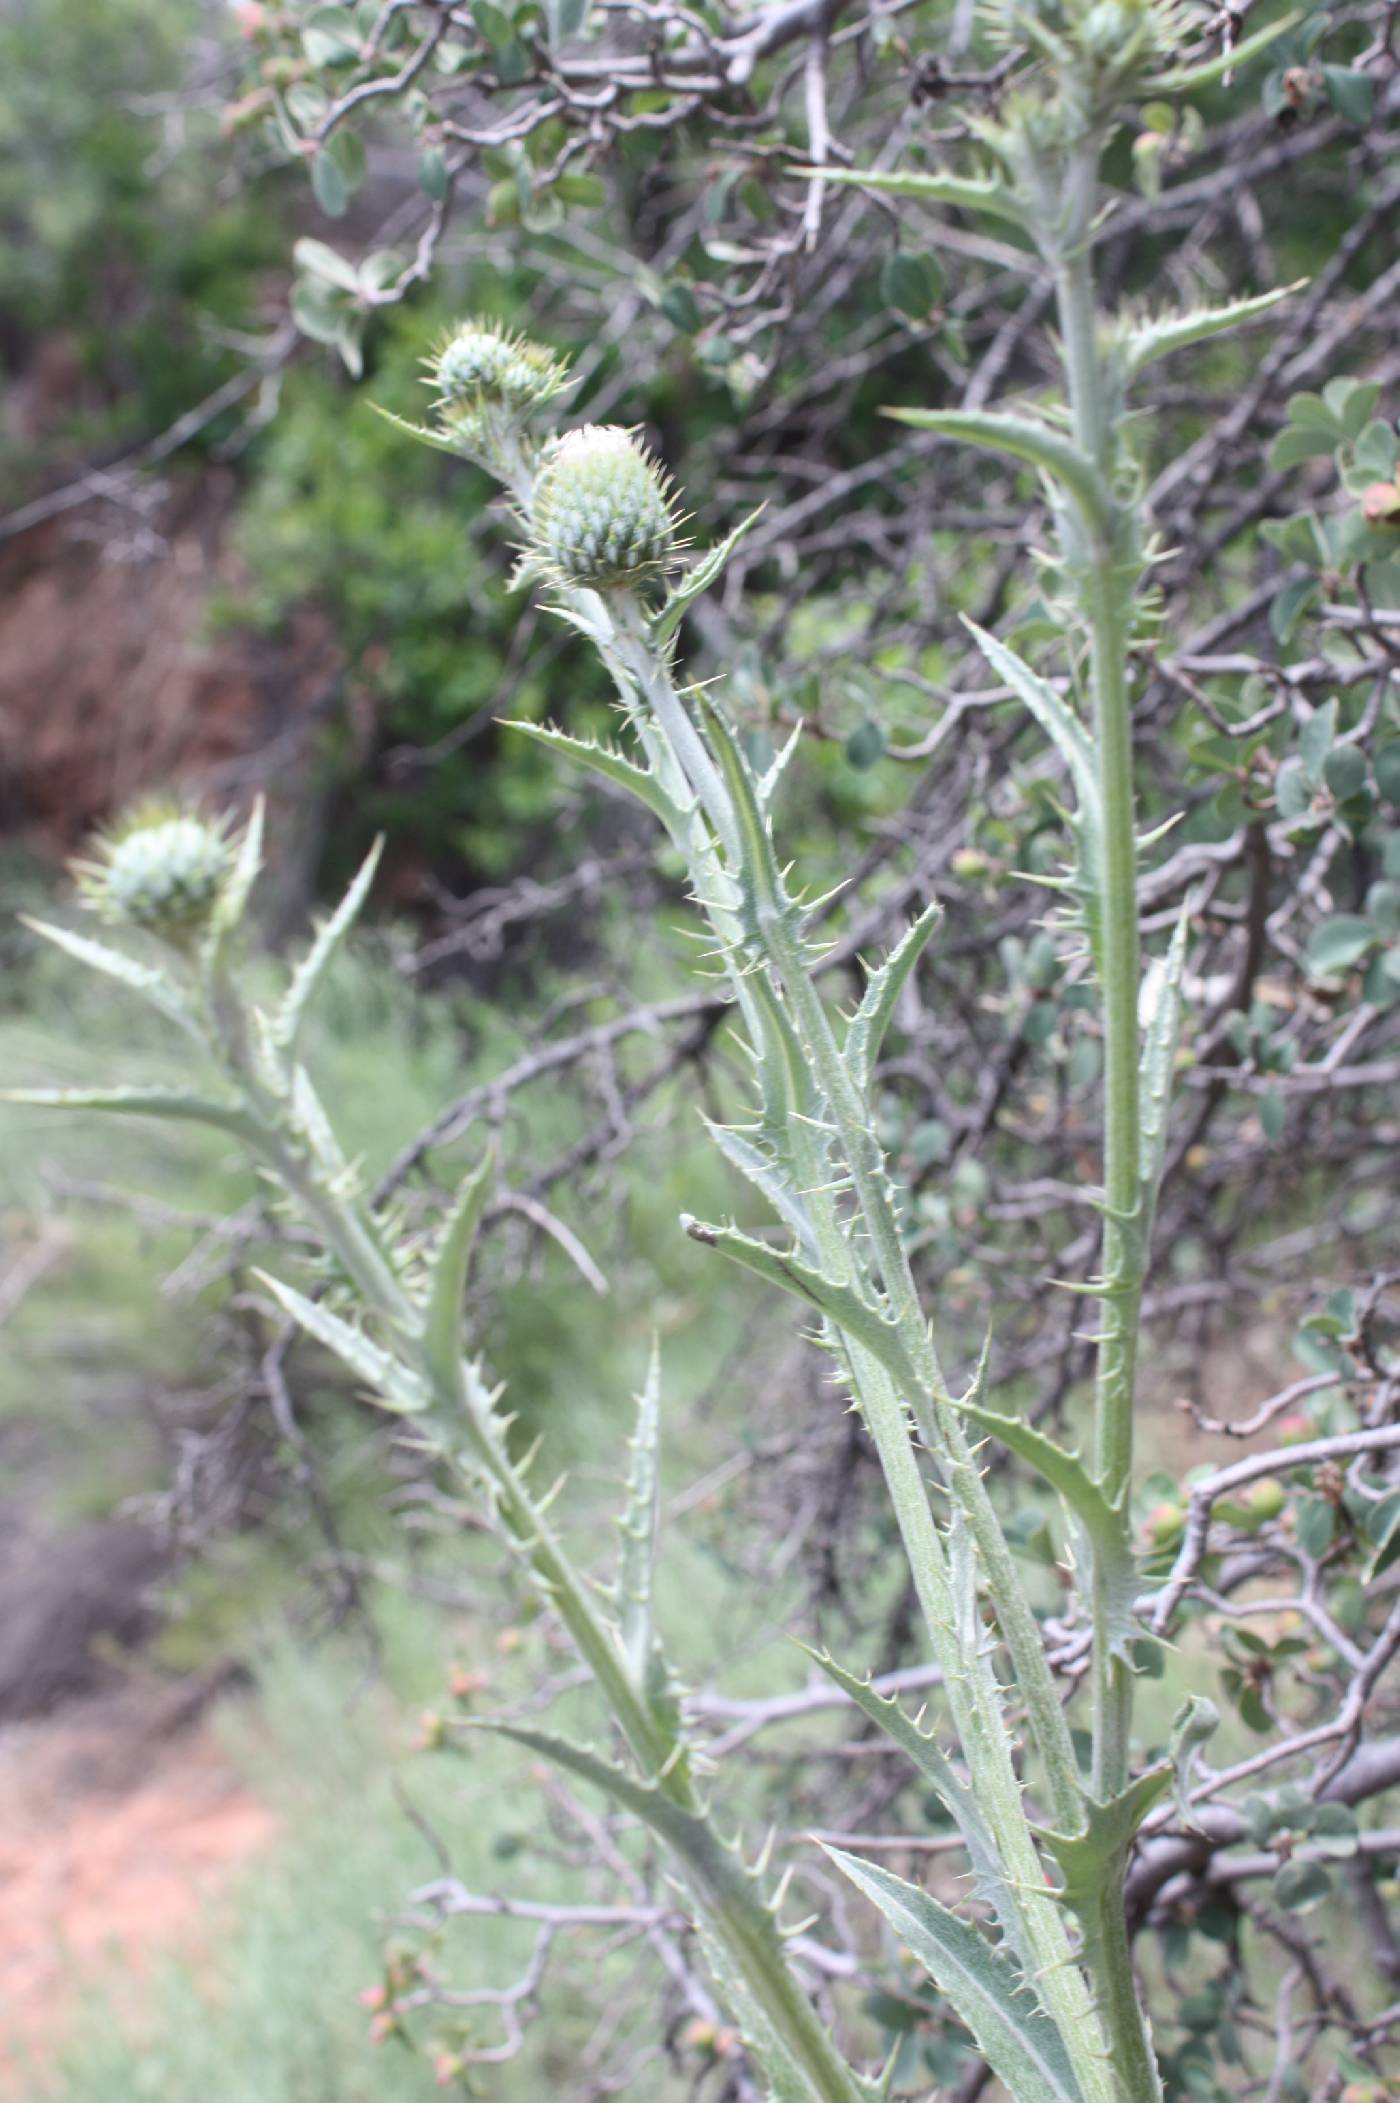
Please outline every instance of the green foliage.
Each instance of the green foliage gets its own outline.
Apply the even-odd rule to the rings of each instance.
[[[678,682],[682,617],[738,543],[721,541],[656,609],[673,550],[632,441],[617,426],[602,435],[628,475],[537,503],[581,442],[527,430],[476,325],[432,361],[442,398],[429,428],[410,415],[409,337],[401,320],[371,342],[380,420],[357,416],[329,360],[295,373],[285,419],[263,446],[242,528],[249,603],[231,612],[274,627],[307,601],[333,623],[347,661],[330,743],[344,780],[367,764],[375,785],[333,830],[346,854],[375,822],[493,870],[556,807],[544,763],[565,752],[661,817],[731,996],[754,1102],[736,1109],[727,1072],[710,1130],[774,1217],[755,1231],[689,1222],[694,1239],[800,1300],[885,1470],[891,1515],[966,1778],[922,1732],[852,1696],[909,1754],[964,1835],[1017,1963],[972,1920],[880,1868],[847,1863],[1017,2097],[1143,2103],[1160,2093],[1214,2095],[1242,2062],[1234,1995],[1213,1973],[1182,1999],[1160,2067],[1136,1989],[1122,1891],[1129,1850],[1175,1774],[1181,1816],[1210,1705],[1198,1699],[1168,1761],[1154,1754],[1133,1780],[1135,1684],[1164,1670],[1139,1621],[1136,1546],[1162,1579],[1159,1634],[1201,1585],[1225,1583],[1216,1526],[1295,1555],[1317,1576],[1318,1632],[1365,1630],[1365,1586],[1400,1553],[1394,1493],[1385,1472],[1280,1464],[1260,1483],[1163,1474],[1143,1544],[1130,1518],[1136,1352],[1174,1081],[1187,914],[1148,990],[1141,984],[1138,871],[1175,818],[1178,763],[1190,807],[1178,838],[1216,843],[1237,830],[1247,844],[1206,860],[1205,945],[1267,916],[1294,973],[1283,1000],[1243,971],[1204,1053],[1202,1133],[1233,1080],[1277,1146],[1287,1131],[1297,1016],[1394,999],[1400,873],[1393,704],[1344,677],[1312,700],[1292,660],[1191,708],[1155,694],[1151,733],[1133,750],[1137,706],[1158,670],[1141,493],[1155,434],[1129,422],[1128,383],[1157,355],[1261,316],[1273,295],[1104,330],[1092,291],[1104,137],[1140,106],[1151,150],[1119,144],[1149,198],[1201,120],[1141,97],[1207,89],[1273,45],[1349,124],[1369,117],[1372,83],[1319,55],[1325,25],[1291,19],[1178,64],[1170,9],[1011,7],[1007,26],[1033,53],[1017,85],[974,118],[997,177],[910,174],[869,178],[882,191],[972,212],[989,212],[1037,249],[1058,300],[1067,400],[894,412],[914,430],[1007,454],[1037,471],[1054,538],[1041,597],[979,610],[1017,634],[1038,667],[980,628],[987,662],[1042,734],[1028,768],[1018,721],[970,820],[958,879],[1014,884],[1016,869],[1069,890],[1086,949],[1070,951],[1060,926],[980,935],[1008,1066],[980,1123],[981,1078],[955,1071],[935,1115],[907,1125],[876,1064],[934,913],[922,913],[842,1035],[814,971],[826,901],[790,876],[777,847],[783,751],[772,729],[807,708],[811,686],[771,691],[756,654],[720,695]],[[619,1731],[608,1759],[552,1732],[508,1726],[586,1785],[614,1796],[672,1848],[718,1984],[776,2096],[849,2100],[866,2091],[790,1969],[763,1868],[748,1878],[718,1841],[674,1682],[657,1649],[668,1581],[654,1575],[660,1392],[653,1377],[630,1481],[619,1584],[597,1598],[476,1352],[494,1328],[527,1378],[524,1410],[566,1419],[559,1443],[596,1462],[619,1340],[559,1307],[546,1278],[524,1349],[509,1350],[519,1312],[476,1319],[468,1258],[490,1204],[491,1152],[442,1218],[371,1199],[370,1163],[340,1139],[292,1050],[309,988],[364,897],[355,889],[271,1019],[233,939],[243,900],[199,943],[187,928],[161,983],[60,930],[69,949],[201,1036],[236,1101],[159,1083],[138,1101],[122,1078],[49,1105],[202,1119],[240,1135],[323,1249],[299,1289],[265,1274],[336,1399],[346,1373],[411,1420],[411,1438],[453,1486],[484,1492],[479,1510],[532,1603],[562,1623]],[[1012,1406],[956,1403],[945,1381],[912,1265],[922,1245],[947,1272],[1006,1210],[993,1205],[1002,1083],[1023,1053],[1059,1098],[1029,1097],[1104,1227],[1095,1273],[1079,1233],[1072,1289],[1098,1303],[1093,1435],[1081,1457]],[[1270,613],[1284,654],[1340,590],[1363,616],[1391,590],[1400,458],[1371,382],[1295,398],[1271,473],[1333,458],[1344,499],[1269,526],[1287,566]],[[375,57],[360,40],[374,23],[405,56],[422,25],[388,13],[289,7],[264,21],[266,130],[300,161],[326,215],[346,215],[368,162],[348,123],[313,139]],[[456,482],[403,431],[493,470],[548,539],[550,593],[572,632],[542,669],[516,642],[526,617],[462,522]],[[892,751],[881,672],[912,667],[957,704],[971,700],[951,652],[919,635],[848,675],[818,763],[844,812],[888,810]],[[1229,1625],[1203,1665],[1229,1701],[1227,1737],[1307,1729],[1311,1695],[1334,1665],[1293,1625]],[[302,241],[293,306],[303,332],[357,372],[370,308],[393,304],[402,258]],[[489,168],[494,224],[543,237],[566,204],[591,210],[606,191],[547,127]],[[1091,1731],[1069,1723],[1040,1620],[1055,1561],[1046,1500],[1005,1518],[973,1438],[989,1435],[1038,1471],[1065,1506],[1075,1557],[1051,1626],[1060,1664],[1086,1665]],[[497,85],[526,88],[540,28],[560,48],[589,28],[587,10],[479,4],[434,63],[448,77],[487,67]],[[1352,1851],[1346,1816],[1307,1821],[1286,1790],[1266,1799],[1250,1835],[1281,1855],[1272,1899],[1304,1914],[1331,1894],[1329,1856]],[[1370,1319],[1341,1295],[1302,1325],[1298,1355],[1330,1383],[1315,1399],[1345,1437],[1357,1419]],[[879,273],[879,298],[908,322],[926,322],[943,296],[940,269],[899,245]],[[703,336],[715,292],[689,255],[646,294],[683,337]],[[693,1164],[683,1147],[628,1198],[629,1226],[658,1241]],[[445,205],[455,178],[425,90],[404,97],[426,198]],[[783,630],[818,662],[847,604],[771,594]],[[482,762],[502,695],[530,733],[508,771]],[[846,878],[850,843],[839,829],[799,856],[805,876]],[[862,604],[907,610],[923,578],[862,574]],[[1288,913],[1269,915],[1276,864],[1319,849]],[[623,748],[605,747],[598,657],[621,709]],[[908,1203],[888,1139],[938,1186]],[[1152,752],[1150,830],[1140,837],[1135,759]],[[1263,885],[1244,896],[1249,841],[1263,839]],[[744,399],[746,355],[725,356],[730,388]],[[1068,878],[1056,872],[1067,828],[1076,851]]]
[[[205,110],[162,119],[160,104],[182,88],[187,49],[204,16],[195,0],[20,0],[0,17],[0,220],[7,232],[0,254],[0,307],[21,344],[46,332],[67,332],[80,365],[75,399],[43,441],[47,453],[71,441],[100,445],[146,438],[229,375],[232,353],[217,342],[218,328],[254,328],[257,275],[281,258],[286,239],[271,189],[224,192],[212,118]]]

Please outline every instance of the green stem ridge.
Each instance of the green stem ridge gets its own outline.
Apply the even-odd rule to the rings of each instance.
[[[1105,526],[1083,521],[1066,536],[1065,563],[1087,635],[1101,840],[1092,913],[1104,1051],[1102,1299],[1096,1363],[1092,1457],[1100,1488],[1119,1519],[1123,1549],[1131,1553],[1129,1502],[1133,1471],[1136,1359],[1148,1246],[1142,1175],[1139,1002],[1141,981],[1130,653],[1134,600],[1143,568],[1133,517],[1116,496],[1118,400],[1114,377],[1100,351],[1091,244],[1102,139],[1091,131],[1065,156],[1059,226],[1040,243],[1053,268],[1073,438],[1101,481]],[[1131,2103],[1160,2095],[1160,2079],[1133,1976],[1119,1865],[1104,1881],[1100,1934],[1085,1941],[1118,2080]],[[1091,1673],[1093,1716],[1092,1790],[1100,1804],[1123,1795],[1130,1773],[1133,1699],[1133,1666],[1110,1636],[1110,1604],[1096,1581],[1089,1597],[1094,1629]]]

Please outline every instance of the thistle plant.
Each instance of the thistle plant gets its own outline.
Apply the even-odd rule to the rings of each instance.
[[[522,724],[521,733],[639,798],[682,858],[748,1066],[748,1104],[710,1135],[767,1215],[755,1226],[684,1219],[697,1250],[740,1267],[799,1305],[877,1453],[939,1686],[933,1714],[917,1720],[830,1657],[821,1669],[909,1761],[955,1825],[968,1864],[967,1907],[957,1912],[881,1867],[832,1849],[835,1861],[924,1966],[1015,2103],[1146,2103],[1164,2093],[1130,1954],[1123,1881],[1136,1834],[1212,1726],[1208,1703],[1187,1701],[1173,1757],[1133,1770],[1133,1691],[1146,1631],[1131,1525],[1137,1349],[1176,1053],[1185,922],[1145,979],[1137,891],[1147,841],[1135,823],[1132,710],[1137,663],[1153,641],[1152,544],[1134,452],[1134,384],[1153,359],[1262,312],[1283,294],[1157,319],[1100,312],[1093,276],[1102,160],[1132,105],[1210,83],[1276,32],[1191,64],[1174,61],[1197,25],[1163,0],[1006,0],[1003,31],[1033,56],[999,110],[974,124],[985,165],[974,172],[822,172],[824,178],[994,218],[1028,241],[1052,277],[1065,399],[975,411],[893,410],[905,423],[1027,462],[1043,478],[1055,534],[1039,565],[1058,633],[1056,660],[1038,668],[980,628],[974,639],[1059,755],[1071,788],[1072,865],[1048,882],[1092,969],[1104,1051],[1101,1266],[1091,1286],[1096,1366],[1092,1440],[1079,1455],[998,1403],[984,1357],[964,1392],[949,1382],[911,1261],[903,1207],[876,1130],[871,1093],[885,1034],[938,921],[931,905],[916,918],[848,1014],[833,1013],[819,986],[818,900],[786,868],[777,837],[795,737],[765,773],[751,764],[719,689],[686,685],[679,650],[687,608],[716,581],[747,526],[685,567],[673,492],[635,433],[610,426],[553,429],[544,413],[567,383],[552,352],[471,320],[430,361],[434,416],[413,435],[496,476],[511,505],[525,573],[607,667],[628,732],[626,749]],[[618,1745],[597,1751],[512,1722],[496,1727],[614,1798],[669,1850],[720,1990],[772,2095],[788,2103],[848,2103],[889,2092],[820,2021],[791,1956],[780,1891],[731,1844],[652,1611],[661,1376],[654,1365],[641,1400],[615,1584],[601,1602],[573,1565],[511,1437],[500,1391],[462,1336],[462,1289],[493,1175],[487,1151],[430,1237],[415,1237],[368,1201],[297,1052],[304,1011],[369,891],[373,856],[270,1012],[250,1005],[240,971],[240,929],[261,851],[256,817],[237,843],[202,821],[160,815],[113,840],[83,880],[91,904],[164,944],[157,965],[60,928],[45,930],[63,949],[149,998],[201,1047],[213,1079],[207,1093],[128,1089],[27,1099],[202,1121],[236,1134],[324,1243],[328,1264],[311,1292],[268,1278],[274,1300],[481,1496],[483,1508],[575,1645],[612,1717]],[[998,1448],[1038,1472],[1056,1495],[1089,1626],[1091,1755],[1085,1771],[1046,1643],[987,1480]],[[1167,1589],[1156,1622],[1164,1634],[1180,1592]]]

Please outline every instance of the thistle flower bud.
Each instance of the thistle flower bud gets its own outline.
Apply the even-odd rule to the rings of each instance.
[[[536,486],[531,523],[534,553],[562,583],[597,588],[633,586],[666,569],[675,551],[677,522],[666,478],[633,434],[617,426],[589,426],[568,433],[548,457]]]
[[[109,920],[153,931],[175,941],[199,930],[216,903],[233,865],[227,832],[221,824],[163,809],[136,814],[120,831],[99,840],[97,859],[75,865],[85,902]]]
[[[474,320],[463,323],[440,347],[429,364],[430,381],[437,389],[441,405],[448,419],[494,407],[517,413],[554,397],[567,383],[567,368],[546,349],[491,322]]]

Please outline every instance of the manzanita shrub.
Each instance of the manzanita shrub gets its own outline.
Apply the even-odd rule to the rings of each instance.
[[[1224,1791],[1320,1747],[1310,1783],[1247,1796],[1229,1833],[1278,1858],[1277,1903],[1302,1910],[1359,1840],[1354,1806],[1400,1778],[1356,1749],[1362,1716],[1400,1637],[1393,1601],[1342,1629],[1312,1578],[1334,1557],[1381,1584],[1400,1546],[1400,1497],[1382,1471],[1400,1436],[1383,1411],[1338,1422],[1189,1484],[1139,1482],[1134,1447],[1141,1309],[1172,1110],[1189,911],[1144,954],[1138,891],[1162,834],[1142,838],[1135,815],[1133,693],[1158,618],[1133,421],[1141,378],[1155,360],[1266,312],[1286,290],[1206,311],[1105,314],[1093,270],[1103,158],[1133,107],[1160,109],[1248,60],[1275,28],[1210,57],[1180,58],[1199,25],[1165,0],[1007,0],[1005,30],[1030,56],[994,114],[974,118],[980,167],[923,173],[823,171],[823,178],[989,217],[1041,258],[1052,285],[1064,397],[1006,408],[895,411],[906,424],[1031,464],[1043,480],[1054,544],[1036,552],[1046,644],[1034,665],[991,632],[973,631],[995,680],[1029,712],[1064,774],[1069,865],[1049,874],[1055,955],[1082,950],[1102,1048],[1101,1255],[1084,1297],[1096,1357],[1092,1433],[1079,1454],[1004,1404],[983,1361],[965,1389],[949,1381],[910,1255],[910,1222],[879,1134],[874,1095],[883,1043],[939,920],[928,905],[843,1014],[824,997],[813,899],[782,853],[782,794],[798,739],[760,771],[714,686],[688,686],[680,666],[684,620],[748,530],[690,558],[668,481],[635,433],[610,425],[562,426],[568,371],[555,354],[486,321],[466,321],[433,356],[434,415],[412,435],[495,476],[539,597],[595,649],[615,687],[626,739],[614,748],[523,725],[522,734],[639,799],[683,862],[749,1073],[747,1105],[711,1137],[755,1193],[750,1224],[684,1219],[699,1264],[724,1260],[758,1277],[821,1341],[878,1457],[931,1662],[930,1707],[917,1718],[833,1657],[816,1659],[842,1696],[896,1747],[956,1833],[965,1871],[959,1906],[849,1850],[828,1851],[974,2042],[973,2095],[990,2074],[1017,2103],[1143,2103],[1166,2094],[1302,2094],[1284,2051],[1257,2080],[1221,1977],[1171,2013],[1171,2048],[1156,2049],[1129,1932],[1209,1844]],[[207,1063],[207,1087],[29,1094],[27,1100],[205,1122],[243,1143],[325,1248],[315,1279],[264,1281],[277,1304],[480,1496],[481,1509],[564,1629],[613,1719],[613,1743],[591,1748],[514,1719],[494,1727],[636,1819],[666,1853],[753,2076],[780,2103],[855,2103],[908,2085],[899,2049],[881,2069],[859,2020],[826,2019],[767,1863],[741,1854],[653,1611],[662,1376],[654,1363],[641,1396],[615,1580],[601,1592],[573,1563],[487,1368],[462,1333],[463,1290],[494,1172],[489,1148],[429,1235],[369,1200],[298,1053],[306,1007],[371,888],[373,855],[272,1008],[253,1002],[242,969],[242,921],[261,858],[258,816],[239,835],[185,814],[155,811],[104,843],[82,876],[88,901],[114,924],[153,938],[152,957],[52,928],[58,946],[152,1001]],[[1134,1699],[1192,1598],[1247,1581],[1257,1542],[1286,1512],[1309,1571],[1306,1635],[1232,1625],[1223,1681],[1247,1727],[1286,1742],[1212,1773],[1201,1758],[1218,1718],[1203,1688],[1183,1687],[1170,1753],[1143,1763],[1134,1742]],[[1371,389],[1341,385],[1294,402],[1276,468],[1335,451],[1361,509],[1346,530],[1304,513],[1270,530],[1297,569],[1273,607],[1284,638],[1348,568],[1390,558],[1398,449]],[[1279,813],[1300,830],[1368,820],[1375,806],[1369,761],[1328,704],[1285,758],[1226,725],[1228,758],[1247,788],[1256,759]],[[1061,1506],[1060,1556],[1078,1601],[1057,1654],[1009,1536],[988,1463],[1007,1454],[1040,1477]],[[1355,913],[1322,924],[1310,959],[1319,975],[1362,967],[1373,1006],[1396,975],[1394,870]],[[1351,1720],[1301,1730],[1274,1705],[1273,1676],[1316,1636],[1352,1665]],[[1392,1384],[1366,1308],[1344,1293],[1314,1322],[1319,1382]],[[1334,2053],[1325,2094],[1368,2093],[1387,2026],[1357,2022],[1352,2058]],[[1288,1070],[1267,1009],[1237,1018],[1261,1076]]]

